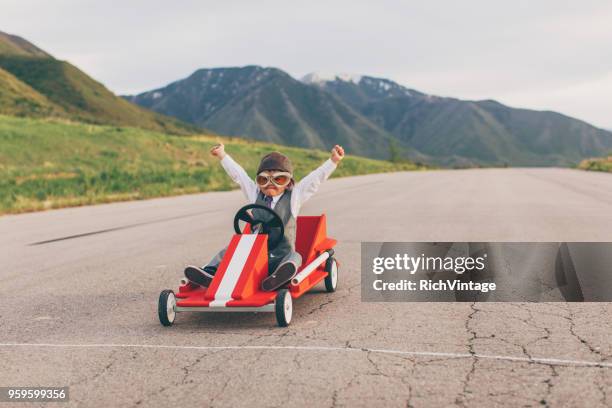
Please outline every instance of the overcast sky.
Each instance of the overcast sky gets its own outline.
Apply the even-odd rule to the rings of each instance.
[[[185,1],[127,0],[122,2],[74,0],[0,0],[0,30],[22,36],[58,58],[68,60],[119,94],[143,92],[187,76],[198,68],[255,64],[281,68],[297,78],[313,71],[365,74],[393,79],[403,85],[431,94],[469,99],[495,99],[512,106],[555,110],[612,130],[612,1],[422,1],[266,1],[194,0]]]

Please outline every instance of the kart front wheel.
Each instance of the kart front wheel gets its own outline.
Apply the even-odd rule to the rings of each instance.
[[[176,298],[172,290],[163,290],[160,294],[158,304],[158,314],[160,322],[164,326],[171,326],[175,320],[176,314]]]
[[[286,327],[290,324],[292,316],[292,298],[290,292],[286,289],[281,289],[277,294],[275,302],[275,311],[277,322],[279,327]]]
[[[338,268],[337,261],[333,258],[329,258],[326,263],[325,269],[328,274],[324,280],[326,291],[331,293],[336,291],[338,279]]]

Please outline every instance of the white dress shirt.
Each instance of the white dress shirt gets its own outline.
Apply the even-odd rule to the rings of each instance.
[[[323,164],[296,183],[293,188],[291,198],[291,211],[294,218],[297,218],[302,205],[317,191],[322,182],[326,180],[333,172],[337,166],[331,159],[327,159]],[[227,154],[221,161],[222,166],[233,181],[239,185],[244,195],[250,203],[255,203],[260,190],[254,180],[249,177],[245,170]],[[282,195],[273,196],[272,209],[276,204]]]

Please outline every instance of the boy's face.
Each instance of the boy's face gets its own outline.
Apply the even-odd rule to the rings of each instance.
[[[286,187],[277,187],[271,183],[267,185],[269,186],[264,187],[262,191],[266,196],[276,196],[280,195],[285,192]]]

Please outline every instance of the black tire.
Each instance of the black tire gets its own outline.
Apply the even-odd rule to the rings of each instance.
[[[292,317],[292,298],[288,289],[282,289],[278,291],[275,302],[275,311],[277,323],[279,327],[286,327],[290,324]]]
[[[326,263],[325,270],[328,274],[324,280],[326,291],[330,293],[335,292],[337,287],[338,275],[338,269],[337,262],[334,257],[329,257]]]
[[[173,290],[163,290],[160,294],[158,304],[158,314],[160,322],[163,326],[171,326],[174,322],[176,315],[175,307],[176,305],[176,299]]]

